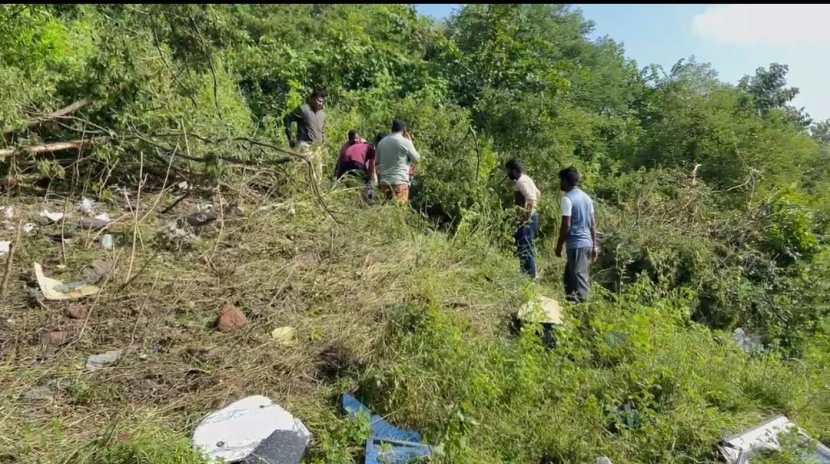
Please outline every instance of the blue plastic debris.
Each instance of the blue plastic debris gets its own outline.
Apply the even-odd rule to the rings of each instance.
[[[432,447],[421,443],[421,435],[417,432],[401,429],[392,425],[378,415],[373,415],[369,409],[353,396],[347,393],[342,396],[342,406],[345,412],[353,417],[363,414],[369,416],[372,430],[372,434],[367,441],[365,451],[365,464],[406,464],[416,459],[432,456]]]

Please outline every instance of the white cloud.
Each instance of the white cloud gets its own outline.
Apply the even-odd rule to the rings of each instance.
[[[724,5],[710,6],[702,13],[694,16],[692,22],[692,32],[702,38],[729,45],[758,45],[781,46],[808,45],[830,45],[830,5],[813,4],[801,5]]]

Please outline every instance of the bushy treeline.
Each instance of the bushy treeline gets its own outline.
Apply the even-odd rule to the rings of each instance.
[[[329,91],[329,167],[348,129],[355,128],[368,138],[385,130],[393,116],[408,120],[423,158],[414,190],[414,206],[459,238],[484,239],[510,250],[510,192],[500,165],[511,156],[523,160],[542,191],[542,238],[551,239],[558,228],[558,169],[574,164],[585,176],[585,188],[596,197],[603,253],[594,273],[599,284],[619,294],[647,282],[667,314],[654,319],[658,325],[678,316],[670,299],[680,293],[691,311],[685,317],[714,329],[744,328],[763,335],[766,345],[781,355],[825,359],[808,340],[825,330],[830,261],[826,238],[830,213],[830,156],[828,122],[816,123],[790,104],[798,90],[786,86],[787,66],[773,63],[732,85],[719,81],[711,66],[685,58],[668,70],[627,60],[620,45],[610,38],[588,40],[592,25],[575,8],[559,5],[467,5],[444,24],[433,23],[405,5],[7,5],[0,8],[0,124],[7,147],[106,135],[111,143],[96,145],[82,173],[101,185],[119,174],[134,173],[140,159],[163,173],[171,149],[186,150],[190,158],[176,161],[177,172],[216,178],[225,174],[215,155],[225,155],[265,164],[273,154],[214,141],[246,136],[285,145],[282,116],[299,104],[312,88],[324,85]],[[574,346],[572,355],[633,369],[645,361],[611,347]],[[764,395],[766,379],[738,379],[684,405],[691,411],[706,402],[729,405],[740,382],[750,382]],[[91,102],[74,116],[22,129],[32,118],[83,99]],[[688,355],[694,375],[706,376],[704,357],[725,355],[723,349],[709,342]],[[59,155],[40,158],[40,172],[55,177],[68,176]],[[528,386],[539,373],[504,364],[505,375],[526,375]],[[162,142],[171,133],[193,135],[185,148]],[[639,375],[669,376],[673,358]],[[694,435],[697,424],[654,424]],[[18,161],[0,165],[10,176],[28,168]],[[677,335],[669,342],[696,344],[694,331]],[[659,402],[673,393],[631,391]],[[642,335],[648,357],[663,354]],[[601,311],[594,323],[614,324],[611,316]],[[491,392],[485,410],[506,392]],[[644,452],[641,458],[661,463],[664,457]],[[451,333],[432,344],[456,343]],[[727,358],[714,366],[728,376]],[[630,310],[647,318],[654,314],[645,308]],[[648,324],[637,319],[635,329],[644,333]],[[557,391],[556,383],[543,383],[539,387]],[[586,383],[600,389],[601,377]],[[571,404],[575,412],[592,405]],[[555,440],[579,440],[567,434]]]

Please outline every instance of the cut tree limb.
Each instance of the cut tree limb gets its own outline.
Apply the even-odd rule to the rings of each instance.
[[[4,160],[9,157],[15,156],[20,154],[39,155],[45,153],[49,153],[72,149],[78,150],[88,148],[101,142],[106,141],[101,139],[87,139],[85,140],[76,140],[70,141],[54,142],[24,147],[14,148],[0,149],[0,160]]]
[[[82,99],[63,108],[28,121],[23,127],[6,131],[3,136],[8,136],[16,132],[34,127],[44,122],[60,118],[71,114],[89,105],[91,101],[86,99]]]

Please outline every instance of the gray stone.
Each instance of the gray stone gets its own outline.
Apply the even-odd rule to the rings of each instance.
[[[31,389],[22,394],[21,397],[24,401],[33,402],[50,402],[54,400],[54,398],[51,389],[45,386],[39,386]]]
[[[90,370],[96,370],[101,368],[106,367],[116,362],[120,357],[123,351],[119,350],[113,350],[101,354],[89,356],[86,362],[86,368]]]

